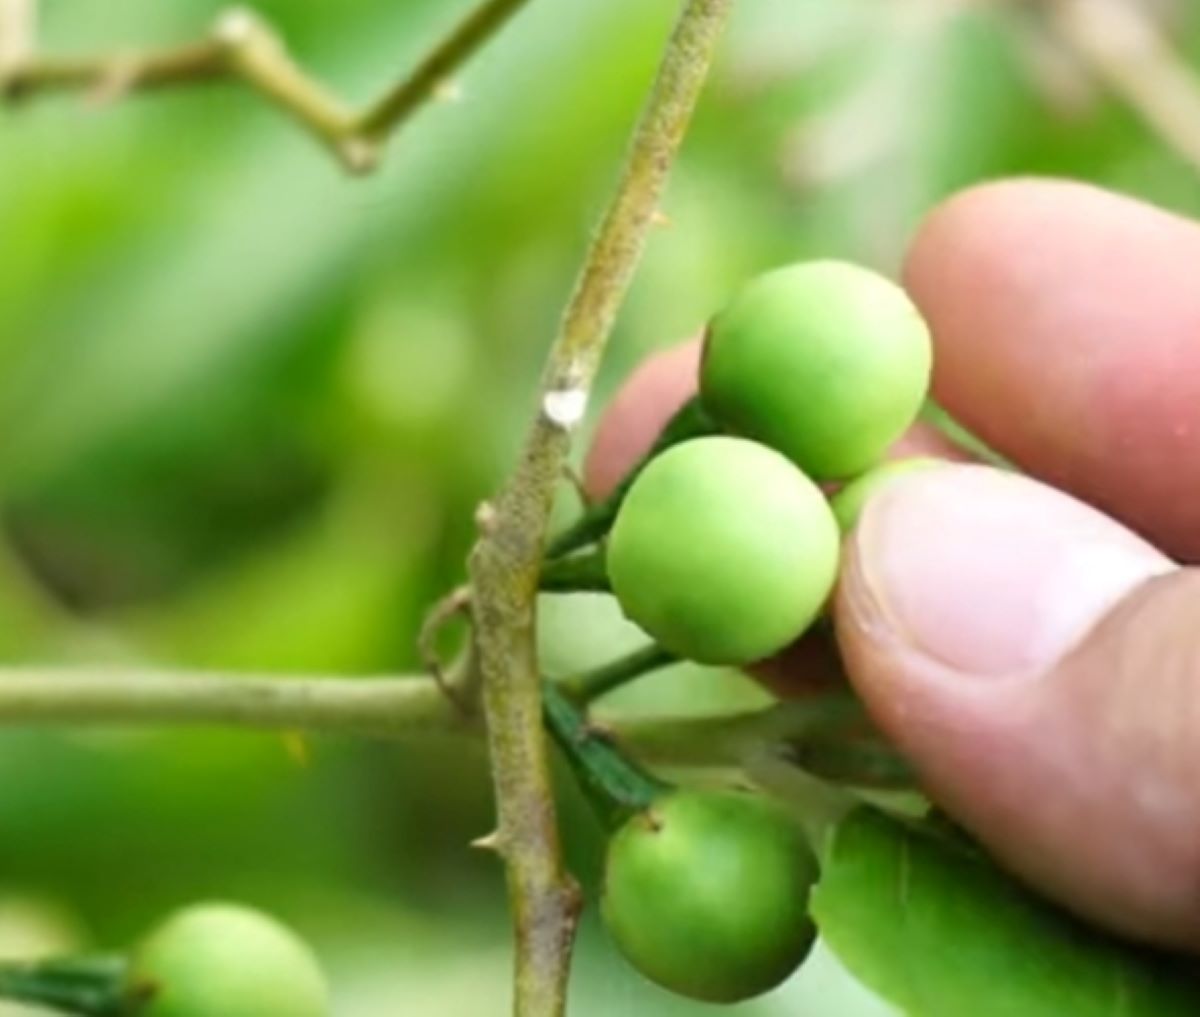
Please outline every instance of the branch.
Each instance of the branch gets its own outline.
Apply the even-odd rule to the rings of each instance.
[[[371,678],[275,675],[113,668],[10,668],[0,669],[0,728],[21,726],[107,728],[215,726],[252,731],[296,731],[387,739],[414,739],[435,736],[476,738],[483,732],[477,720],[465,714],[432,678],[394,676]],[[676,767],[740,766],[761,752],[782,753],[817,773],[837,779],[895,777],[895,756],[878,744],[844,737],[863,725],[862,707],[852,697],[835,695],[739,714],[694,718],[634,718],[600,726],[642,761]],[[648,650],[557,687],[568,696],[601,684],[605,677],[632,671],[638,658],[650,665],[652,650]]]
[[[521,9],[528,0],[486,0],[473,11],[422,59],[408,76],[371,106],[358,119],[358,130],[366,137],[377,141],[383,139],[391,130],[431,97],[463,63]]]
[[[36,0],[0,0],[0,82],[15,67],[27,60],[36,48],[37,12]]]
[[[1200,78],[1174,50],[1152,18],[1136,4],[1122,0],[1055,0],[1049,11],[1051,25],[1063,42],[1086,64],[1097,79],[1135,110],[1171,149],[1194,168],[1200,171]]]
[[[588,703],[648,673],[678,662],[679,658],[654,642],[644,647],[595,670],[560,681],[559,686],[568,697],[579,703]]]
[[[670,170],[697,101],[732,0],[687,0],[633,141],[618,191],[593,243],[544,373],[541,405],[512,478],[493,503],[480,511],[481,537],[470,558],[477,640],[499,817],[497,847],[506,860],[517,936],[515,1014],[519,1017],[557,1017],[564,1012],[570,956],[579,906],[578,890],[562,864],[547,757],[535,639],[535,610],[543,548],[554,492],[565,465],[572,431],[583,416],[594,376],[613,323],[643,249]]]
[[[0,726],[30,725],[117,726],[222,726],[252,730],[307,731],[385,738],[470,731],[472,727],[430,678],[419,677],[355,678],[275,676],[257,677],[213,672],[193,673],[162,670],[90,669],[7,668],[0,672]]]
[[[350,173],[367,173],[378,164],[381,148],[395,130],[436,92],[437,86],[465,62],[530,0],[482,0],[480,6],[441,40],[406,78],[361,112],[352,111],[294,61],[279,35],[250,9],[232,8],[220,15],[210,36],[197,42],[155,50],[74,57],[38,57],[29,44],[10,53],[4,39],[31,38],[31,32],[11,30],[23,10],[32,9],[32,0],[0,0],[0,93],[16,99],[49,92],[85,90],[104,99],[136,91],[234,79],[252,87],[325,145]]]

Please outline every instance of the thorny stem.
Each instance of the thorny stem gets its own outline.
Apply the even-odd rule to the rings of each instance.
[[[408,76],[361,112],[352,111],[294,61],[277,32],[250,10],[233,7],[219,16],[210,37],[191,43],[161,49],[68,57],[38,56],[30,45],[14,48],[4,40],[29,39],[15,29],[23,12],[32,9],[32,0],[0,0],[0,94],[19,99],[43,92],[85,90],[102,97],[186,84],[238,79],[255,89],[323,143],[351,173],[369,172],[377,165],[382,145],[399,126],[436,92],[437,85],[463,64],[530,0],[482,0],[480,6],[431,49]]]
[[[594,376],[613,323],[643,249],[669,173],[703,87],[720,32],[732,7],[732,0],[687,0],[665,52],[660,72],[634,138],[617,194],[596,236],[548,360],[542,383],[542,404],[532,426],[516,470],[493,504],[480,510],[481,537],[471,557],[470,570],[475,599],[475,628],[499,817],[497,847],[505,859],[516,928],[515,1017],[558,1017],[565,1012],[567,980],[580,894],[562,863],[543,726],[540,679],[535,641],[535,613],[542,554],[553,496],[569,452],[571,432],[582,416]]]

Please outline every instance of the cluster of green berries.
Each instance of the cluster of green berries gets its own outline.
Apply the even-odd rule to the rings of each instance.
[[[745,666],[778,652],[804,634],[826,604],[837,577],[841,538],[877,486],[913,462],[880,465],[888,449],[915,420],[927,393],[931,364],[930,332],[901,287],[863,268],[833,261],[786,267],[752,280],[712,322],[703,347],[699,395],[704,411],[724,434],[689,439],[660,452],[641,469],[622,502],[607,541],[608,578],[624,612],[672,654],[705,664]],[[620,951],[648,978],[685,996],[713,1002],[734,1002],[777,987],[803,961],[816,937],[807,902],[819,872],[812,850],[793,817],[761,794],[673,789],[624,823],[608,844],[602,913]],[[831,500],[820,485],[843,485]]]
[[[826,603],[837,576],[840,540],[839,514],[848,522],[886,451],[916,418],[926,395],[931,367],[931,342],[923,317],[898,285],[864,268],[826,261],[793,265],[751,280],[712,322],[704,342],[699,395],[706,412],[726,434],[693,439],[667,449],[644,467],[625,497],[608,539],[608,577],[625,613],[666,648],[681,657],[706,664],[741,666],[766,658],[793,642],[808,628]],[[818,484],[850,482],[832,506]]]

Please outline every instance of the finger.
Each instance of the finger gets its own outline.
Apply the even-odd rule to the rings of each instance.
[[[661,431],[680,407],[698,392],[701,339],[693,339],[652,355],[641,363],[626,380],[602,415],[584,464],[584,487],[590,498],[602,498],[613,490],[621,480],[650,450]],[[929,456],[957,461],[967,461],[970,455],[930,424],[917,423],[889,450],[889,458]]]
[[[914,764],[933,799],[977,835],[1000,861],[1077,912],[1116,930],[1163,944],[1200,951],[1200,629],[1200,571],[1180,569],[1132,532],[1071,497],[1027,478],[978,466],[948,466],[899,477],[869,505],[852,540],[837,602],[837,636],[852,680],[874,719]]]
[[[968,191],[934,213],[917,236],[908,261],[905,281],[932,327],[935,338],[934,391],[940,402],[973,432],[1024,469],[1091,502],[1130,525],[1182,560],[1200,561],[1200,351],[1200,226],[1136,201],[1079,184],[1027,181],[988,185]]]
[[[701,345],[700,339],[693,339],[657,353],[644,360],[628,377],[602,415],[584,464],[584,487],[589,496],[598,499],[610,493],[630,470],[648,453],[661,431],[678,410],[697,392]]]

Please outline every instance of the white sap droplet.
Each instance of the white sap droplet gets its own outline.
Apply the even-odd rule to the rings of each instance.
[[[543,402],[543,411],[546,418],[552,423],[565,430],[574,428],[583,418],[587,403],[587,391],[580,387],[572,387],[566,389],[552,390],[545,395]]]

